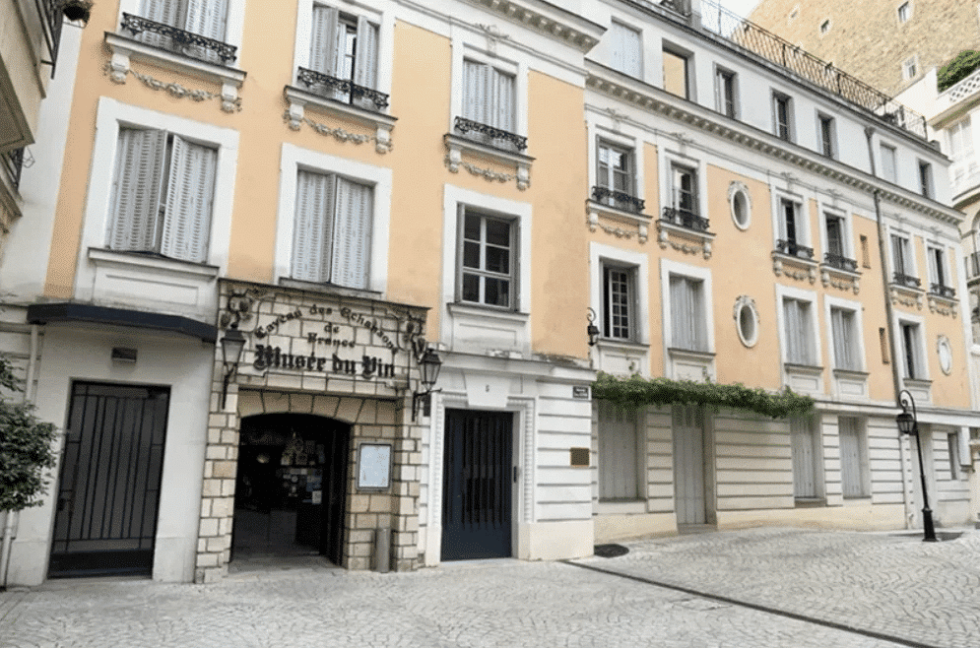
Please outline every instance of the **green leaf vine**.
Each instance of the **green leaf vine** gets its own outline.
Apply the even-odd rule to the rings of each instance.
[[[939,92],[943,92],[971,74],[980,66],[980,52],[969,50],[961,52],[944,66],[940,68],[937,74],[937,84]]]
[[[787,387],[782,392],[774,394],[760,388],[750,388],[738,383],[731,384],[703,383],[686,380],[677,381],[662,377],[647,379],[637,375],[627,378],[619,378],[600,372],[597,379],[591,386],[594,399],[606,400],[628,409],[635,409],[646,406],[662,407],[666,405],[699,405],[709,407],[716,411],[722,408],[728,408],[746,411],[773,418],[787,418],[805,415],[813,409],[814,401],[811,397],[797,394]]]

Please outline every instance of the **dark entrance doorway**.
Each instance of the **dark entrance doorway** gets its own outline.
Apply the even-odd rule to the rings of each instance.
[[[350,425],[318,416],[295,414],[270,414],[244,418],[241,423],[232,553],[233,560],[254,557],[324,554],[331,562],[341,566],[343,555],[343,537],[350,436]]]
[[[127,574],[151,576],[170,389],[159,387],[142,387],[75,382],[72,389],[66,440],[60,475],[49,576],[53,578]]]
[[[506,413],[457,410],[446,410],[443,482],[443,499],[441,552],[442,560],[450,560],[505,557],[512,556],[511,522],[512,444],[513,413]]]

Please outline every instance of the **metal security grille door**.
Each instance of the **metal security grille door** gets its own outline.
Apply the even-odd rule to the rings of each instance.
[[[119,573],[151,575],[170,390],[165,388],[76,383],[73,387],[66,442],[60,477],[50,569],[50,577],[88,576]]]
[[[513,414],[457,410],[447,410],[446,417],[444,451],[442,532],[441,555],[443,560],[473,559],[511,556],[511,531],[512,436]]]
[[[706,524],[704,436],[704,421],[702,412],[697,406],[674,406],[672,413],[672,426],[674,441],[674,471],[676,515],[678,524]]]
[[[816,464],[817,454],[812,419],[808,418],[796,418],[791,420],[791,448],[793,464],[794,498],[818,498]]]

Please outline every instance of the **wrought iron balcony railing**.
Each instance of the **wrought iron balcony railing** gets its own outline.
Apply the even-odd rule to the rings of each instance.
[[[373,104],[374,110],[379,112],[387,108],[389,104],[389,95],[376,90],[355,84],[351,80],[334,77],[321,72],[299,67],[296,78],[308,88],[320,87],[324,89],[328,97],[360,104]]]
[[[901,285],[905,287],[918,289],[921,288],[921,282],[919,278],[906,274],[903,272],[895,272],[893,275],[893,279],[894,283]]]
[[[794,77],[835,95],[872,115],[904,130],[922,139],[926,139],[926,123],[924,118],[876,89],[755,24],[722,7],[713,0],[701,0],[702,27],[706,35],[722,40],[728,45],[777,65]]]
[[[24,163],[24,148],[19,148],[0,155],[0,159],[10,178],[14,188],[18,188],[20,183],[21,173]]]
[[[935,283],[931,283],[929,292],[934,295],[949,299],[955,299],[956,293],[955,289],[947,285]]]
[[[665,206],[662,211],[661,220],[665,222],[691,230],[699,232],[708,232],[709,222],[708,218],[703,218],[689,211],[669,206]]]
[[[237,47],[214,39],[197,34],[169,25],[126,13],[123,13],[122,27],[137,36],[145,32],[157,34],[169,40],[173,48],[186,55],[206,61],[210,52],[226,65],[237,58]]]
[[[642,213],[645,207],[645,201],[641,199],[624,192],[600,186],[593,186],[592,191],[592,199],[597,202],[637,214]]]
[[[966,264],[966,274],[968,281],[980,277],[980,252],[973,252],[968,255],[965,260]]]
[[[800,258],[813,260],[814,255],[814,248],[799,244],[795,241],[781,239],[776,241],[776,250],[781,253]]]
[[[50,61],[44,61],[52,66],[52,79],[54,75],[57,60],[64,17],[61,0],[35,0],[35,5],[40,19],[42,35],[50,57]]]
[[[516,134],[462,117],[456,117],[454,123],[454,130],[461,134],[477,141],[482,141],[498,148],[512,148],[523,152],[527,147],[527,137]]]
[[[853,272],[857,272],[858,265],[856,260],[845,257],[845,256],[832,253],[825,253],[824,258],[825,264],[838,269]]]

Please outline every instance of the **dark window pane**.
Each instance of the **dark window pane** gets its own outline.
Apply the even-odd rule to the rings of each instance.
[[[493,272],[505,273],[509,273],[509,249],[489,246],[486,249],[486,270]]]
[[[510,224],[505,221],[490,219],[486,219],[486,243],[506,247],[510,247]]]
[[[464,274],[462,284],[462,301],[479,302],[479,284],[480,278],[476,275]]]
[[[471,240],[480,240],[480,224],[481,220],[479,216],[470,215],[466,215],[464,222],[464,238]]]
[[[509,286],[510,282],[508,280],[487,278],[485,280],[485,303],[489,305],[502,306],[509,306]]]
[[[475,242],[465,241],[463,247],[463,263],[464,267],[473,268],[480,268],[480,248],[479,244]]]

